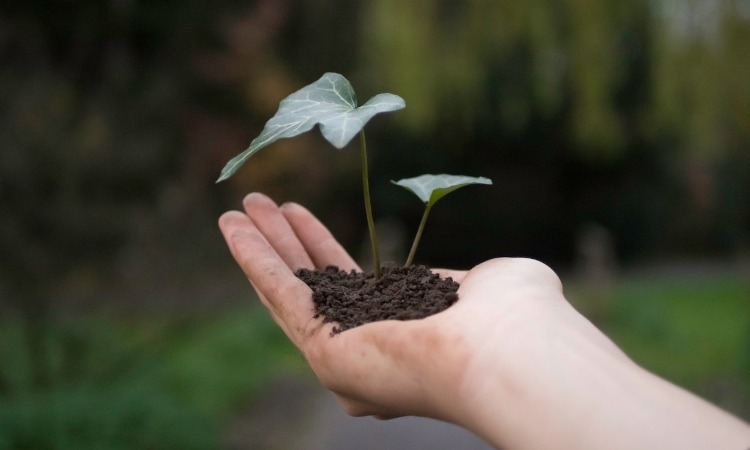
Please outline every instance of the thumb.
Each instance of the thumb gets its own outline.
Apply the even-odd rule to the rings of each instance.
[[[546,265],[536,260],[525,258],[496,258],[484,262],[471,269],[464,278],[459,291],[460,295],[471,295],[490,294],[494,297],[498,294],[509,295],[507,294],[533,291],[562,294],[562,284],[556,273]]]

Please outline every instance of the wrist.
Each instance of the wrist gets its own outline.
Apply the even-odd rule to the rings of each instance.
[[[557,310],[550,314],[535,312],[536,323],[500,345],[486,346],[498,349],[491,359],[483,358],[485,362],[474,364],[467,373],[463,389],[465,426],[500,448],[655,448],[744,448],[750,441],[750,427],[710,404],[644,370],[629,359],[600,332],[568,305],[566,310]]]
[[[464,425],[497,446],[505,448],[578,448],[583,433],[570,430],[584,430],[591,424],[592,416],[607,408],[607,402],[614,401],[611,395],[642,371],[610,341],[572,308],[560,294],[560,299],[531,302],[513,310],[505,325],[504,333],[496,333],[494,344],[486,346],[488,353],[477,357],[467,368],[460,396],[465,399]]]

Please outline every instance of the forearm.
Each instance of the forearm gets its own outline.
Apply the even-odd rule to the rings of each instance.
[[[545,332],[516,337],[496,354],[496,371],[490,376],[489,367],[484,367],[485,375],[471,397],[473,404],[467,409],[468,427],[499,447],[514,449],[532,448],[653,449],[678,448],[682,449],[733,448],[744,450],[750,446],[750,429],[746,424],[691,394],[650,374],[610,347],[610,342],[583,319],[572,312],[570,320],[541,321],[538,325],[546,328]]]

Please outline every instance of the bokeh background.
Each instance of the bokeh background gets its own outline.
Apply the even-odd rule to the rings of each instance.
[[[373,202],[388,260],[402,259],[423,210],[417,199],[387,181],[429,172],[491,177],[495,186],[466,188],[448,197],[433,211],[416,258],[424,264],[465,268],[496,256],[528,256],[547,262],[565,278],[570,299],[643,365],[749,420],[750,416],[750,0],[515,1],[283,0],[109,0],[49,1],[29,0],[0,3],[0,448],[272,448],[294,431],[259,421],[257,401],[276,379],[307,375],[302,362],[258,306],[251,289],[225,249],[215,221],[224,210],[240,208],[245,193],[262,190],[280,202],[292,200],[308,205],[364,264],[368,263],[357,146],[335,151],[315,132],[277,143],[259,154],[227,183],[213,184],[226,161],[247,147],[285,96],[332,70],[348,77],[362,101],[379,92],[392,92],[406,99],[407,109],[375,118],[368,127]]]

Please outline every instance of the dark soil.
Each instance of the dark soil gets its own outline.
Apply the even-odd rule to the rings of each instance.
[[[296,275],[312,289],[316,313],[316,317],[323,316],[325,322],[333,322],[337,324],[332,330],[332,335],[368,323],[383,320],[410,320],[423,318],[444,311],[458,300],[457,290],[460,285],[450,278],[441,278],[424,266],[415,265],[407,268],[401,267],[390,267],[383,268],[382,278],[378,279],[373,274],[352,271],[348,273],[335,266],[328,266],[325,271],[297,270]]]

